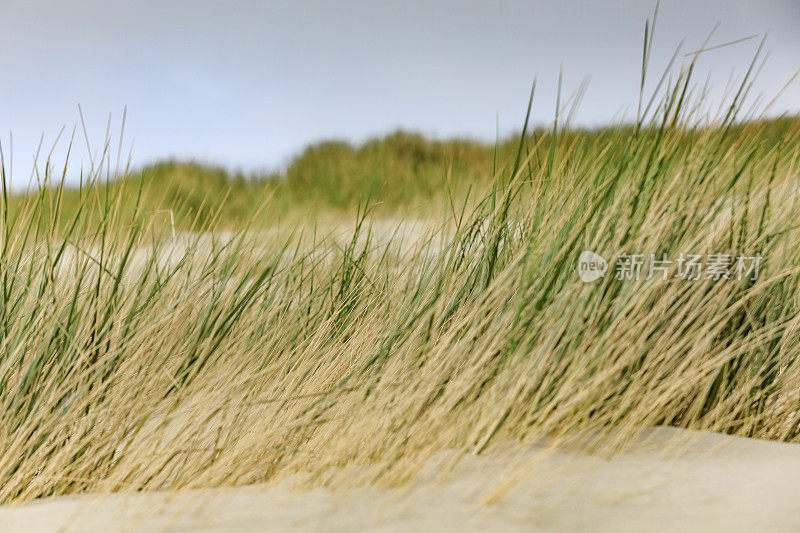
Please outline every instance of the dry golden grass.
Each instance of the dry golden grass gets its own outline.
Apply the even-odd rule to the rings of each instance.
[[[669,425],[787,441],[799,441],[800,257],[797,178],[800,131],[796,122],[736,125],[728,113],[710,127],[697,127],[701,109],[681,89],[690,83],[684,74],[638,126],[592,137],[562,136],[556,126],[548,138],[522,136],[518,153],[492,181],[483,197],[453,198],[447,209],[433,208],[423,225],[394,227],[361,210],[347,239],[303,223],[294,232],[246,230],[218,235],[212,222],[195,237],[156,231],[140,211],[132,224],[122,224],[122,197],[100,197],[93,186],[85,188],[73,216],[60,216],[60,190],[44,189],[9,216],[5,197],[0,230],[0,503],[78,492],[208,487],[269,481],[300,472],[312,483],[399,483],[411,476],[427,459],[445,448],[477,454],[499,443],[523,443],[614,430],[611,445],[621,444],[629,432],[651,425]],[[624,253],[760,254],[764,258],[758,280],[614,279],[613,260]],[[576,276],[577,256],[586,248],[611,259],[611,276],[585,284]],[[346,465],[364,466],[353,477]]]

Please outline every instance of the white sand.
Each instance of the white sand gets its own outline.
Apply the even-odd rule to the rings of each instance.
[[[660,428],[648,432],[645,439],[632,450],[611,461],[571,451],[547,451],[532,446],[522,454],[494,452],[481,457],[467,456],[450,474],[422,476],[405,490],[294,490],[289,485],[167,493],[52,498],[19,507],[0,507],[0,530],[30,533],[41,531],[293,531],[349,531],[363,529],[386,531],[463,531],[482,530],[509,531],[800,531],[800,446]],[[517,480],[498,494],[498,484],[513,478]]]

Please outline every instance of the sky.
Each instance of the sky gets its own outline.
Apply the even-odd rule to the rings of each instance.
[[[128,109],[121,147],[137,167],[164,158],[191,158],[249,172],[280,168],[310,142],[335,137],[357,142],[401,128],[436,137],[467,137],[491,141],[521,128],[532,79],[538,79],[533,112],[534,121],[545,125],[553,118],[559,73],[563,69],[563,92],[569,95],[585,78],[589,83],[574,124],[596,126],[620,118],[634,118],[638,96],[644,24],[656,2],[636,0],[486,1],[290,1],[76,0],[72,1],[0,0],[0,136],[7,159],[13,135],[14,184],[27,181],[40,138],[46,155],[63,127],[67,140],[77,124],[70,176],[74,181],[77,165],[87,167],[102,147],[109,122],[114,154],[118,148],[123,110]],[[651,60],[652,86],[682,39],[686,39],[679,57],[698,48],[718,22],[710,46],[768,32],[765,49],[771,52],[756,87],[769,101],[800,67],[800,2],[793,0],[662,0]],[[719,96],[733,75],[743,75],[760,41],[756,38],[704,53],[698,65],[698,82],[708,79]],[[770,112],[796,114],[800,109],[800,80],[787,88]],[[67,145],[63,137],[54,150],[53,162],[63,160]],[[79,104],[88,139],[84,137]]]

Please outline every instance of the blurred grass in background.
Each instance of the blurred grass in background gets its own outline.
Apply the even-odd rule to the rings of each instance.
[[[52,197],[60,195],[58,216],[66,220],[73,219],[83,201],[84,209],[101,211],[105,198],[120,202],[120,220],[133,220],[137,202],[142,212],[157,213],[172,210],[177,228],[197,231],[213,226],[222,229],[234,229],[246,224],[258,227],[269,227],[282,217],[330,212],[335,216],[356,210],[357,206],[369,202],[379,211],[390,214],[401,210],[407,213],[415,208],[447,210],[452,202],[463,203],[468,197],[477,198],[486,193],[495,175],[506,173],[520,142],[518,135],[495,144],[460,139],[432,140],[418,134],[398,131],[359,145],[333,140],[310,145],[290,161],[285,171],[248,175],[193,161],[163,161],[131,172],[124,179],[92,184],[94,201],[86,204],[86,196],[77,186],[66,186],[62,192],[53,186]],[[632,125],[592,130],[568,130],[555,136],[548,130],[535,131],[526,138],[530,167],[546,168],[554,137],[558,151],[569,150],[585,160],[613,160],[624,155],[624,148],[635,140],[636,133]],[[800,121],[792,117],[731,126],[717,140],[722,151],[745,134],[755,149],[767,151],[800,127]],[[13,196],[8,206],[12,214],[36,194]],[[698,130],[684,135],[687,146],[702,132]],[[655,132],[639,132],[638,136],[656,136]],[[167,222],[167,216],[153,218]]]

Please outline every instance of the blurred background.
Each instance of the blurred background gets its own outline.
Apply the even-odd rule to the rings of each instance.
[[[520,129],[532,80],[538,78],[533,117],[535,124],[547,124],[553,119],[559,74],[563,66],[563,94],[570,95],[583,81],[589,82],[574,124],[594,127],[635,118],[639,89],[644,21],[653,14],[655,2],[631,0],[514,1],[510,0],[377,2],[359,1],[257,1],[210,2],[170,0],[126,2],[102,0],[50,1],[0,0],[0,137],[8,159],[13,132],[14,186],[25,185],[40,139],[43,153],[49,152],[62,127],[65,134],[53,153],[56,161],[65,153],[73,127],[77,127],[69,180],[76,181],[79,166],[89,164],[88,145],[97,159],[108,125],[117,144],[125,107],[127,114],[122,150],[139,166],[166,159],[191,159],[249,173],[280,170],[310,142],[333,138],[357,142],[402,128],[436,138],[459,137],[490,142]],[[651,89],[683,38],[676,64],[700,47],[717,24],[708,46],[758,36],[703,54],[695,79],[709,82],[712,96],[718,97],[745,72],[764,34],[769,55],[752,96],[764,95],[764,103],[777,94],[800,66],[800,2],[789,0],[748,1],[744,0],[663,0],[660,5],[649,77]],[[778,98],[768,115],[795,114],[800,107],[800,84],[794,83]]]

